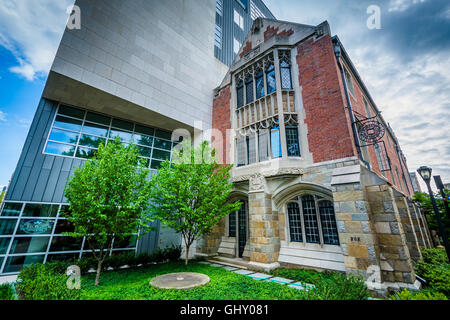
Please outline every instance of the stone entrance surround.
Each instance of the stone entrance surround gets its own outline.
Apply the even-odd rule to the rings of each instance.
[[[369,170],[356,157],[314,164],[304,169],[290,168],[264,170],[261,166],[255,174],[239,175],[239,168],[233,169],[234,192],[233,196],[247,197],[249,205],[249,220],[248,253],[243,258],[249,261],[249,267],[258,270],[271,270],[281,266],[302,267],[332,270],[361,275],[365,278],[369,289],[385,294],[391,290],[398,290],[403,288],[416,289],[420,286],[414,275],[413,262],[421,258],[420,250],[424,247],[431,247],[431,240],[421,212],[410,200],[387,182],[384,178]],[[286,210],[286,203],[296,195],[309,193],[326,196],[333,199],[340,246],[292,242],[289,241],[289,225]],[[227,236],[227,219],[223,219],[216,227],[211,235],[198,243],[198,252],[209,255],[233,256],[235,245],[234,239]]]

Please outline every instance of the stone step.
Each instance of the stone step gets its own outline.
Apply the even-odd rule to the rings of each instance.
[[[205,260],[211,263],[225,265],[225,266],[234,267],[247,270],[248,269],[247,264],[248,266],[247,262],[234,259],[230,258],[220,257],[216,257]]]

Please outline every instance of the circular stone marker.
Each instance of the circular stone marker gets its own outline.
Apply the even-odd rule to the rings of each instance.
[[[167,274],[155,277],[150,281],[150,285],[160,288],[165,289],[189,289],[207,284],[211,280],[208,276],[203,274],[197,273],[183,272],[185,273],[175,273]]]

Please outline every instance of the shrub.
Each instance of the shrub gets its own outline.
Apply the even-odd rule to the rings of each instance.
[[[415,272],[420,276],[425,279],[430,287],[434,290],[442,293],[446,295],[447,297],[450,296],[450,268],[445,251],[441,249],[426,249],[422,251],[423,261],[419,261],[416,265]]]
[[[14,290],[11,284],[1,284],[0,287],[0,300],[16,300]]]
[[[168,248],[164,249],[164,256],[165,256],[167,260],[176,262],[177,261],[181,258],[182,249],[180,245],[177,246],[173,245],[170,247],[166,247]]]
[[[426,291],[426,290],[415,292],[411,292],[406,289],[404,289],[404,290],[393,295],[389,297],[392,300],[448,300],[448,299],[443,293],[435,291]]]
[[[35,264],[23,268],[19,274],[16,287],[17,287],[19,297],[24,300],[73,300],[79,298],[79,290],[69,290],[66,284],[68,277],[64,274],[55,273],[50,266],[39,264]]]

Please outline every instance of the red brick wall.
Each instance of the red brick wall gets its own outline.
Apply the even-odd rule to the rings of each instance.
[[[227,129],[231,129],[230,105],[231,93],[229,85],[220,91],[218,96],[214,98],[213,104],[212,127],[219,130],[222,133],[223,141],[222,145],[219,145],[217,141],[213,139],[212,146],[218,151],[222,149],[223,160],[225,164],[229,164],[230,162],[228,158],[229,156],[229,147],[227,151],[227,145],[229,138],[227,135]]]
[[[266,29],[265,33],[264,31],[264,42],[268,41],[270,39],[275,36],[289,36],[293,34],[294,33],[292,29],[286,30],[282,30],[280,33],[278,27],[276,28],[269,26]]]
[[[356,155],[356,150],[354,146],[350,122],[343,93],[340,72],[337,65],[330,36],[326,35],[316,41],[310,39],[298,45],[297,63],[299,68],[299,82],[302,87],[303,103],[306,114],[305,122],[308,130],[309,151],[312,152],[314,163],[349,157]]]

